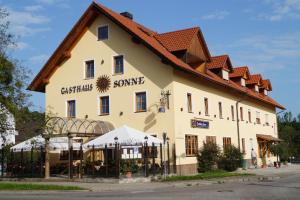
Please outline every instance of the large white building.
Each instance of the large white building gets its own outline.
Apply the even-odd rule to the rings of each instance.
[[[29,87],[29,90],[46,93],[46,113],[55,113],[57,116],[108,121],[116,127],[127,125],[139,130],[147,132],[162,139],[162,135],[165,131],[170,139],[171,147],[171,164],[182,173],[195,173],[197,168],[196,154],[203,141],[215,142],[222,147],[232,144],[240,147],[245,159],[250,160],[252,147],[260,155],[259,163],[270,164],[275,158],[268,152],[267,145],[277,140],[276,108],[283,109],[285,108],[270,97],[269,93],[272,89],[271,82],[260,75],[252,75],[247,67],[233,67],[229,55],[215,56],[211,55],[202,33],[199,27],[165,33],[158,33],[135,22],[131,14],[127,12],[119,14],[97,3],[93,2],[82,16],[46,63]]]

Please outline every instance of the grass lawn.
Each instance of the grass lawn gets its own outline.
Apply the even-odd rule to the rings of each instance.
[[[196,175],[186,176],[173,176],[167,177],[165,181],[176,181],[193,180],[204,180],[216,178],[232,177],[243,176],[253,176],[256,174],[246,173],[240,173],[228,172],[221,170],[215,170],[213,171],[206,172],[204,173],[200,173]]]
[[[0,182],[0,190],[82,190],[84,189],[76,186],[70,186],[52,185],[41,184],[23,183],[18,183],[4,182]]]

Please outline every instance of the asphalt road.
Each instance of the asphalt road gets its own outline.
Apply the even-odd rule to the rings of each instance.
[[[240,182],[219,184],[181,187],[167,187],[151,189],[143,188],[130,188],[128,191],[116,190],[104,192],[70,192],[72,191],[64,192],[0,192],[0,199],[7,200],[53,200],[97,200],[101,199],[110,200],[120,199],[125,200],[138,200],[142,199],[149,200],[147,199],[156,200],[172,200],[207,199],[216,200],[220,199],[224,200],[229,199],[273,199],[300,199],[300,174],[296,174],[272,181],[258,182]]]

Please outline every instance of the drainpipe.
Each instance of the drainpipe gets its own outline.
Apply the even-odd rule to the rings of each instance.
[[[240,152],[240,134],[239,119],[239,113],[238,115],[239,111],[238,112],[239,108],[238,107],[239,103],[244,99],[241,99],[237,101],[236,104],[236,117],[237,121],[236,119],[237,123],[237,130],[238,144],[238,148]]]

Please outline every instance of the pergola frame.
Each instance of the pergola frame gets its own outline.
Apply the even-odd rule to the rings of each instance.
[[[50,138],[57,137],[68,137],[69,148],[69,178],[73,178],[72,170],[72,166],[73,160],[72,155],[73,151],[72,138],[75,137],[95,137],[100,136],[114,129],[114,127],[111,123],[103,121],[92,120],[84,119],[70,118],[54,117],[50,117],[45,124],[43,137],[45,138],[45,179],[48,179],[50,176],[50,172],[49,149],[49,142]],[[82,146],[81,144],[80,151],[80,168],[81,168],[83,156]],[[82,168],[79,172],[82,173]]]

